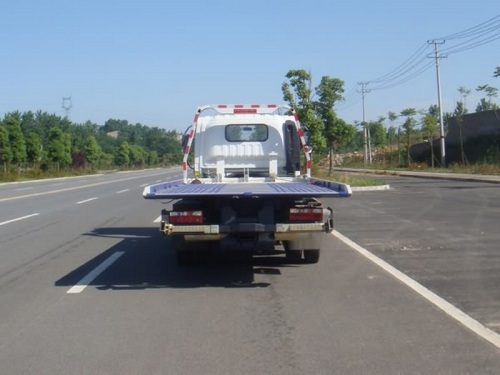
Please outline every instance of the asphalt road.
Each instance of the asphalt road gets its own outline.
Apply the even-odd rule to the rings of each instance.
[[[167,240],[159,235],[156,222],[162,203],[141,199],[143,185],[180,176],[179,170],[156,170],[0,186],[0,374],[356,374],[497,374],[500,367],[500,349],[476,333],[341,240],[343,234],[453,304],[488,328],[498,330],[499,280],[498,234],[499,186],[474,183],[389,178],[394,190],[359,193],[348,199],[331,200],[337,214],[336,227],[340,235],[330,237],[317,265],[286,265],[282,256],[258,257],[250,263],[213,262],[207,265],[183,268],[177,266]]]

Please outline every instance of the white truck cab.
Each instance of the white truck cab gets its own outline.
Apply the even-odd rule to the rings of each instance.
[[[296,117],[288,106],[266,105],[209,105],[200,107],[193,125],[187,131],[184,140],[186,162],[191,145],[191,141],[195,136],[194,149],[194,175],[198,178],[209,178],[222,181],[228,178],[245,176],[272,179],[281,176],[298,176],[300,172],[300,155],[307,146]]]

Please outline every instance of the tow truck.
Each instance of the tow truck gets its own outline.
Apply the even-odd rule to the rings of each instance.
[[[349,197],[352,193],[350,185],[311,177],[311,149],[308,145],[296,111],[288,105],[268,104],[220,104],[200,106],[196,111],[193,122],[184,134],[182,141],[183,146],[182,179],[157,183],[144,188],[143,195],[144,199],[172,200],[171,208],[161,210],[160,232],[171,238],[178,263],[182,265],[191,264],[214,253],[238,253],[249,256],[261,254],[276,254],[278,245],[283,247],[287,263],[318,263],[320,256],[320,251],[334,225],[332,208],[324,206],[320,198]]]

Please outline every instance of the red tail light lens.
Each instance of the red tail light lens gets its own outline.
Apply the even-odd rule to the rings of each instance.
[[[290,208],[289,215],[289,221],[301,221],[322,222],[323,220],[323,208]]]
[[[202,211],[173,211],[175,212],[170,212],[169,217],[169,222],[172,224],[203,224],[203,215]]]

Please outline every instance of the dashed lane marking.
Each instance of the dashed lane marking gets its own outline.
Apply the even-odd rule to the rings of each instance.
[[[122,251],[117,251],[100,264],[90,272],[84,277],[75,285],[66,292],[68,294],[79,294],[93,281],[103,272],[113,264],[117,260],[125,253]]]
[[[124,193],[130,191],[130,189],[122,189],[124,190],[117,191],[116,194],[119,194]]]
[[[75,203],[77,204],[81,204],[85,203],[95,200],[99,199],[96,197],[92,197],[94,198],[91,198],[77,202]]]
[[[17,218],[2,222],[0,222],[0,226],[4,225],[18,221],[30,218],[36,216],[40,215],[40,213],[34,213],[32,214]]]

